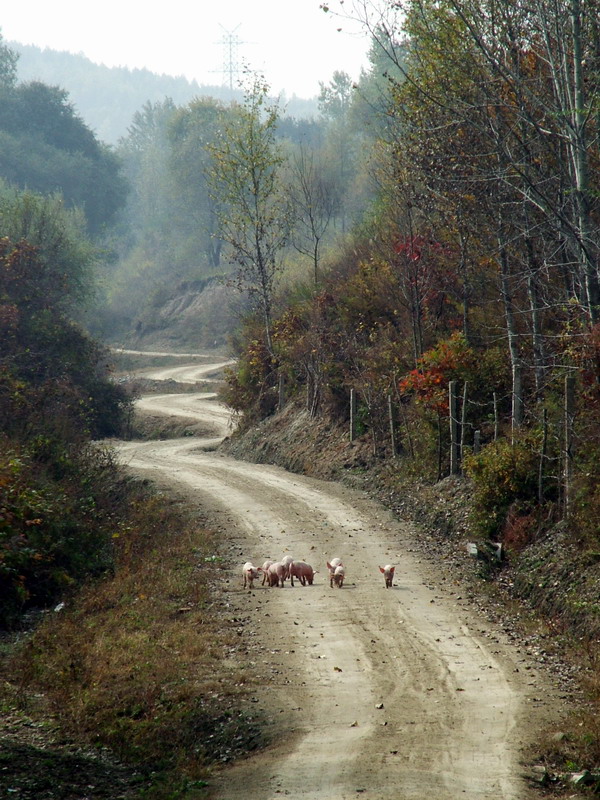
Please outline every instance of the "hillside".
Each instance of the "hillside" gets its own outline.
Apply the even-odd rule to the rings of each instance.
[[[159,102],[168,96],[177,105],[185,105],[196,97],[207,96],[226,102],[233,98],[229,87],[221,85],[201,85],[182,76],[159,75],[146,69],[130,69],[126,67],[109,67],[93,62],[81,53],[76,54],[8,41],[7,45],[19,54],[18,77],[20,81],[37,80],[66,89],[78,112],[101,140],[109,144],[115,144],[126,135],[133,116],[146,102]],[[308,117],[317,114],[316,99],[306,100],[294,96],[287,102],[287,111],[291,116]],[[240,99],[242,93],[234,90],[233,97]]]

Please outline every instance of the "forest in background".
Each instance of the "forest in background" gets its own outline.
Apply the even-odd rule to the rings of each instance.
[[[51,86],[58,86],[67,91],[75,108],[100,141],[110,145],[117,145],[121,137],[125,137],[134,114],[147,102],[158,103],[168,97],[177,105],[185,105],[197,96],[209,96],[225,102],[241,98],[242,93],[237,86],[232,89],[221,84],[201,85],[182,76],[160,75],[145,69],[130,69],[126,67],[111,67],[93,62],[83,54],[42,48],[13,41],[7,41],[7,45],[19,55],[17,67],[19,81],[23,82],[40,81]],[[294,95],[286,101],[291,116],[309,117],[317,115],[316,98],[300,98]]]

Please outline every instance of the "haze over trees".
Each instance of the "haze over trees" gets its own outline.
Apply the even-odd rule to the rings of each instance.
[[[147,69],[130,69],[126,67],[108,67],[102,64],[96,64],[82,54],[63,52],[10,41],[7,45],[18,55],[17,76],[21,82],[39,81],[65,89],[78,112],[102,142],[116,146],[121,138],[125,136],[134,114],[140,110],[145,103],[160,103],[168,96],[177,106],[184,106],[197,97],[208,96],[226,103],[234,99],[241,100],[242,92],[237,86],[232,88],[218,84],[215,77],[215,85],[201,85],[182,76],[159,75]],[[291,114],[303,117],[315,116],[317,108],[316,98],[301,98],[293,96],[286,101]]]
[[[17,80],[17,55],[2,44],[2,66],[0,74],[0,99],[3,111],[0,120],[0,175],[13,185],[46,194],[60,189],[66,205],[85,209],[86,220],[90,233],[97,235],[114,221],[125,200],[126,186],[120,174],[118,162],[113,152],[98,140],[73,109],[65,90],[36,81],[21,84]]]

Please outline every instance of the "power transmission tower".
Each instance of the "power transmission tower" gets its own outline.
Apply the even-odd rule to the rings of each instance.
[[[228,78],[229,88],[233,93],[234,83],[238,81],[240,71],[237,54],[239,45],[244,44],[236,33],[240,26],[236,26],[232,31],[228,31],[221,25],[224,35],[220,43],[223,48],[223,64],[222,73],[225,78]]]

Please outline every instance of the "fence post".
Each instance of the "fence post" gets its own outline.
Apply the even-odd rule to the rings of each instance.
[[[393,406],[392,397],[389,393],[387,397],[388,409],[388,413],[390,432],[391,441],[392,457],[397,458],[396,434],[394,421]]]
[[[457,406],[457,389],[456,391],[457,382],[453,380],[449,382],[449,410],[450,432],[450,474],[458,474],[458,448],[459,450],[458,433]]]
[[[462,463],[464,456],[466,425],[467,396],[468,382],[465,380],[463,388],[463,394],[461,412],[460,442],[459,458],[462,470]]]
[[[572,490],[573,456],[573,433],[575,386],[575,380],[573,376],[565,376],[564,403],[564,514],[565,518],[569,517],[571,509],[572,498],[571,494]]]
[[[355,430],[356,401],[355,392],[351,387],[350,392],[349,410],[350,414],[349,437],[350,442],[354,442]]]
[[[279,371],[278,380],[278,410],[280,411],[284,408],[285,402],[285,381],[283,373]]]
[[[473,454],[478,454],[481,449],[481,430],[475,430],[474,433]]]

